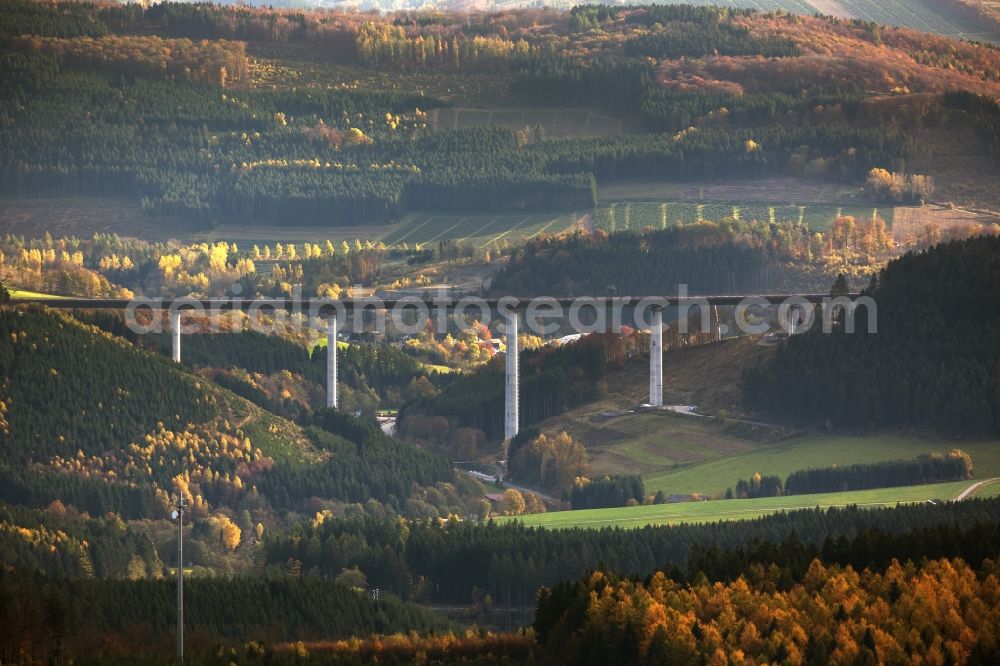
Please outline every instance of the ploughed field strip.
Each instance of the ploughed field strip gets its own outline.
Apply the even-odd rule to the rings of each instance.
[[[834,219],[841,216],[852,216],[857,221],[871,220],[876,217],[884,221],[887,227],[891,228],[894,215],[894,207],[859,206],[766,204],[756,203],[743,205],[739,204],[718,203],[625,201],[612,203],[598,207],[594,217],[595,226],[610,233],[621,232],[641,232],[647,228],[661,229],[682,224],[691,224],[703,221],[719,222],[728,219],[767,222],[780,224],[789,223],[806,224],[811,230],[827,231]]]
[[[924,31],[963,39],[995,42],[1000,39],[1000,35],[985,29],[972,18],[951,9],[943,3],[936,3],[931,0],[837,0],[836,4],[851,17],[883,24],[898,25]],[[827,3],[815,2],[810,4],[822,10]]]
[[[492,245],[521,242],[544,234],[559,234],[574,228],[580,215],[576,213],[508,213],[502,214],[418,214],[407,216],[402,223],[383,237],[382,241],[389,245],[409,244],[430,244],[446,241],[467,243],[479,248],[487,248]]]
[[[974,18],[933,0],[694,0],[659,0],[656,4],[669,5],[686,4],[698,6],[713,6],[754,9],[766,13],[778,10],[805,15],[823,14],[909,28],[966,40],[1000,43],[1000,34],[977,23]],[[563,0],[558,3],[547,3],[567,9],[577,3],[571,0]],[[525,0],[501,3],[505,8],[528,5]]]

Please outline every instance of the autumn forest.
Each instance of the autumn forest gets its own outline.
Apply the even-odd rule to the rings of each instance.
[[[201,664],[994,664],[1000,655],[1000,56],[991,2],[900,0],[878,12],[862,2],[563,4],[444,3],[413,10],[362,4],[7,0],[0,8],[0,651],[0,664],[180,663]],[[297,311],[185,313],[182,336],[166,311],[100,308],[91,299],[394,299],[672,296],[681,292],[722,305],[664,308],[660,332],[634,308],[593,333],[562,317],[547,331],[526,324],[514,335],[497,309],[385,317],[377,306],[349,311],[336,334]],[[742,310],[726,297],[810,294],[794,315],[767,301]]]

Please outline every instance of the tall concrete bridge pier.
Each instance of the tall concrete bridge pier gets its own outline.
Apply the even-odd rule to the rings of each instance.
[[[216,313],[235,310],[262,310],[279,311],[296,312],[318,317],[326,322],[327,359],[326,375],[327,407],[338,407],[337,384],[337,351],[338,317],[340,313],[376,309],[395,311],[396,307],[421,306],[431,309],[453,309],[464,304],[460,299],[439,298],[431,300],[407,299],[373,301],[366,299],[335,301],[320,299],[295,300],[291,299],[221,300],[94,299],[67,298],[63,299],[11,299],[11,305],[41,305],[56,309],[113,309],[131,311],[141,308],[157,311],[169,311],[172,357],[175,362],[181,362],[182,312]],[[793,336],[804,320],[801,309],[811,304],[829,305],[832,298],[825,294],[781,294],[777,295],[676,296],[658,297],[613,297],[548,298],[547,302],[567,309],[583,299],[594,305],[650,308],[651,328],[649,384],[649,404],[656,407],[663,406],[663,309],[672,306],[696,305],[711,308],[715,320],[713,333],[716,340],[721,338],[717,306],[739,306],[749,301],[759,304],[782,304],[785,316],[781,324]],[[507,442],[519,433],[519,312],[526,308],[531,299],[505,298],[479,300],[492,311],[505,312],[506,338],[504,436]],[[849,294],[838,298],[837,306],[854,303],[859,294]]]

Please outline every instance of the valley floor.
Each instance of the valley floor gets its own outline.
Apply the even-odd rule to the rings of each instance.
[[[672,525],[684,523],[704,523],[737,520],[748,520],[780,512],[812,508],[824,509],[854,505],[864,508],[891,506],[903,503],[936,502],[952,500],[972,484],[968,481],[858,491],[750,499],[714,500],[628,507],[558,512],[517,517],[504,520],[517,520],[529,526],[556,528],[582,527],[596,529],[607,527],[638,528],[653,525]]]
[[[920,433],[887,432],[859,435],[837,434],[759,423],[759,417],[742,412],[742,371],[773,354],[774,348],[759,345],[753,337],[665,352],[665,401],[673,407],[695,405],[699,414],[685,414],[683,408],[658,410],[638,408],[647,399],[647,362],[641,358],[610,374],[606,398],[575,409],[542,423],[543,432],[565,431],[585,445],[591,457],[591,478],[605,474],[639,474],[648,494],[701,496],[709,501],[552,513],[522,517],[526,524],[550,527],[603,526],[637,527],[654,524],[750,519],[780,511],[854,504],[866,506],[953,499],[975,483],[1000,478],[1000,441],[957,439]],[[907,459],[934,452],[946,453],[957,447],[972,456],[973,480],[928,485],[769,498],[722,500],[727,488],[734,488],[740,479],[749,479],[756,473],[785,477],[796,470]],[[1000,484],[989,482],[973,490],[969,496],[992,496],[1000,491]]]

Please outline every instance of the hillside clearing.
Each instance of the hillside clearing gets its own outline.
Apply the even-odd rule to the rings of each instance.
[[[928,205],[919,207],[896,207],[892,229],[893,239],[897,245],[906,246],[913,244],[926,236],[927,225],[932,225],[942,232],[947,232],[952,229],[974,225],[981,225],[985,227],[1000,223],[1000,216],[937,205]]]
[[[664,400],[667,405],[696,405],[699,412],[723,418],[702,418],[661,410],[631,410],[648,399],[648,365],[643,358],[609,374],[606,398],[569,411],[540,424],[540,429],[548,432],[564,430],[586,447],[591,459],[591,476],[606,474],[641,474],[648,493],[722,495],[726,489],[757,472],[785,477],[793,471],[809,468],[914,458],[918,455],[961,448],[972,456],[976,480],[1000,476],[1000,442],[989,440],[959,440],[938,436],[902,433],[854,435],[799,431],[791,428],[754,423],[756,416],[742,412],[742,371],[773,354],[775,348],[758,346],[751,337],[665,352]]]
[[[959,441],[943,438],[904,437],[895,435],[833,436],[818,434],[808,434],[759,447],[748,447],[735,455],[721,455],[712,460],[647,475],[644,480],[648,491],[662,490],[667,493],[694,493],[719,494],[729,487],[733,487],[739,478],[749,478],[756,472],[785,478],[789,473],[802,469],[915,458],[924,453],[938,452],[945,453],[957,447],[972,455],[975,479],[984,479],[1000,474],[1000,443],[993,441]]]
[[[32,291],[13,288],[9,290],[10,297],[16,299],[26,298],[35,299],[50,299],[55,300],[68,298],[69,297],[59,295],[43,293]]]

